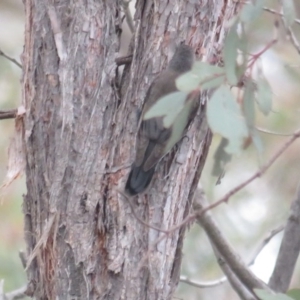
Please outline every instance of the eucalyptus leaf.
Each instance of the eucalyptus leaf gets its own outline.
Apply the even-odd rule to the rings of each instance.
[[[236,154],[240,153],[243,148],[243,144],[245,140],[249,137],[249,132],[247,126],[246,121],[243,115],[240,107],[230,90],[228,86],[223,85],[215,91],[210,99],[207,104],[207,113],[208,123],[211,129],[214,133],[218,133],[224,138],[228,139],[228,144],[225,149],[228,154]]]
[[[272,108],[272,99],[273,95],[271,87],[269,83],[265,77],[261,73],[260,75],[257,82],[257,88],[256,99],[258,106],[260,110],[263,114],[268,115]]]
[[[239,44],[240,40],[238,35],[237,32],[237,24],[235,24],[235,25],[231,27],[225,41],[223,52],[224,61],[226,74],[228,82],[232,85],[236,85],[238,81],[238,78],[236,73],[237,59]]]
[[[264,149],[262,140],[257,129],[255,128],[254,128],[250,130],[250,135],[252,139],[252,141],[256,149],[258,154],[259,162],[262,163],[262,157],[263,149]]]
[[[187,98],[188,94],[184,92],[175,92],[167,95],[161,98],[147,111],[143,117],[143,120],[145,120],[157,117],[164,117],[163,121],[166,128],[168,128],[174,123],[176,119],[183,109],[185,105],[185,102]]]
[[[179,91],[190,92],[198,88],[202,90],[216,87],[223,83],[224,79],[224,69],[220,67],[211,65],[207,63],[203,62],[197,62],[193,65],[192,70],[180,76],[176,80],[176,85]]]
[[[224,83],[225,77],[225,75],[222,75],[218,76],[205,82],[201,83],[200,84],[201,91],[202,91],[219,87],[220,86]]]
[[[263,7],[264,7],[266,1],[264,0],[257,0],[254,5],[249,3],[244,5],[244,6],[240,14],[240,20],[245,23],[250,23],[254,22],[257,18],[259,18],[263,11]]]
[[[226,138],[222,138],[220,143],[214,154],[214,163],[212,172],[212,176],[218,177],[217,185],[218,184],[219,184],[224,175],[225,171],[225,167],[230,160],[231,160],[232,156],[225,151],[225,147],[228,145],[228,141]]]
[[[249,127],[253,127],[254,126],[255,116],[255,84],[252,80],[248,79],[245,85],[243,98],[242,107],[246,118],[247,124]]]

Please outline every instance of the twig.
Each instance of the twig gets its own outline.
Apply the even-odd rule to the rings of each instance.
[[[285,228],[285,225],[283,224],[278,227],[274,229],[270,232],[267,235],[262,241],[259,245],[254,253],[252,258],[249,263],[248,266],[250,266],[254,264],[256,259],[260,253],[266,246],[270,241],[271,239]]]
[[[20,68],[22,69],[22,66],[19,62],[7,55],[1,50],[0,51],[0,56],[2,56],[6,58],[7,59],[12,62]]]
[[[273,289],[278,292],[285,292],[289,287],[290,283],[299,254],[300,248],[300,232],[299,228],[300,220],[300,185],[296,194],[295,199],[291,205],[289,216],[285,229],[279,252],[278,256],[276,261],[274,270],[269,281],[269,286]]]
[[[283,17],[283,14],[273,9],[266,7],[263,8],[263,9],[268,12],[273,13],[271,14],[275,14],[279,16]],[[300,20],[298,19],[294,19],[294,22],[300,25]]]
[[[260,132],[273,135],[280,136],[291,136],[294,134],[292,133],[280,133],[268,130],[269,129],[259,128],[261,127],[256,127],[256,129]]]
[[[250,291],[255,288],[264,289],[268,289],[267,285],[255,276],[248,268],[222,234],[219,229],[215,222],[209,213],[203,213],[197,217],[197,223],[199,223],[205,231],[207,235],[216,249],[224,259],[234,273],[238,278]],[[203,195],[199,190],[196,190],[193,206],[195,211],[205,211],[205,199]]]
[[[294,33],[291,28],[292,27],[286,26],[285,27],[285,28],[287,32],[289,38],[291,42],[299,54],[300,54],[300,45]]]
[[[265,7],[263,9],[268,12],[275,14],[281,17],[282,20],[285,28],[290,39],[293,45],[299,54],[300,54],[300,47],[299,42],[298,42],[296,37],[291,28],[292,27],[286,26],[286,25],[283,18],[283,13],[278,12],[275,10]],[[298,19],[294,19],[294,22],[299,25],[300,25],[300,20]]]
[[[115,61],[118,67],[119,66],[127,64],[130,64],[132,61],[132,55],[128,55],[130,56],[120,57],[116,58]]]
[[[129,28],[132,34],[135,30],[134,23],[132,17],[129,7],[129,4],[131,0],[125,1],[127,0],[123,0],[121,1],[124,11],[126,20]]]
[[[187,276],[180,276],[180,282],[188,284],[195,287],[202,288],[209,288],[217,286],[222,284],[226,282],[227,282],[227,278],[228,277],[224,276],[218,279],[210,281],[206,281],[202,282],[194,280],[189,279]]]
[[[13,109],[11,110],[0,110],[0,120],[7,119],[15,118],[17,114],[17,109]]]

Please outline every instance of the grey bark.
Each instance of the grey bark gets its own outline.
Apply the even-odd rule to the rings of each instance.
[[[141,224],[133,215],[127,202],[116,189],[123,189],[134,154],[134,145],[137,126],[136,113],[141,107],[147,89],[153,79],[170,58],[177,42],[184,40],[213,63],[219,62],[227,21],[235,14],[238,3],[229,1],[196,1],[192,0],[170,1],[137,1],[135,20],[136,33],[132,40],[133,58],[131,65],[126,67],[121,82],[116,76],[121,20],[121,4],[118,0],[96,1],[73,1],[25,0],[26,22],[23,61],[23,103],[26,109],[24,121],[24,145],[26,156],[27,194],[24,198],[25,234],[29,259],[27,272],[31,294],[38,299],[170,299],[178,283],[184,227],[170,234],[153,247],[155,241],[163,234]],[[188,132],[188,138],[183,140],[178,150],[174,151],[161,162],[150,190],[144,195],[131,199],[137,213],[150,224],[166,229],[181,222],[189,212],[194,190],[197,185],[205,160],[211,138],[206,122],[203,101],[200,109]]]

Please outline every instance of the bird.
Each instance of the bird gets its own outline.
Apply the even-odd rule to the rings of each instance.
[[[185,100],[184,105],[188,104],[185,113],[178,116],[172,123],[167,126],[164,121],[164,116],[146,117],[157,102],[164,97],[178,91],[176,84],[176,79],[181,75],[191,70],[194,62],[194,50],[190,47],[182,42],[176,49],[174,54],[166,69],[159,74],[154,80],[147,91],[142,112],[140,117],[136,145],[136,155],[129,174],[125,187],[125,191],[128,195],[133,196],[141,193],[145,191],[149,185],[154,174],[156,166],[161,159],[180,141],[184,134],[184,132],[195,115],[198,106],[195,102],[191,104]],[[168,103],[171,111],[173,107],[172,96]]]

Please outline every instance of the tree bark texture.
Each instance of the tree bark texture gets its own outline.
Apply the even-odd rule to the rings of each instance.
[[[131,65],[126,67],[120,80],[115,60],[118,56],[121,24],[121,3],[117,0],[98,1],[36,0],[25,0],[26,22],[23,62],[23,100],[26,111],[24,122],[24,145],[26,156],[27,194],[24,198],[25,236],[29,258],[27,274],[32,293],[37,299],[171,299],[179,278],[182,242],[185,227],[174,231],[158,243],[157,239],[166,234],[142,225],[133,214],[127,200],[117,190],[123,190],[134,155],[135,138],[137,130],[137,113],[141,108],[145,94],[154,77],[164,68],[174,51],[175,44],[184,41],[193,47],[199,55],[218,64],[224,39],[226,22],[236,13],[236,2],[215,0],[137,1],[135,18],[136,32],[131,41],[133,57]],[[194,189],[197,185],[207,154],[211,138],[205,118],[204,94],[199,111],[188,132],[178,148],[164,158],[157,169],[151,188],[143,195],[129,199],[138,215],[149,224],[166,230],[180,223],[189,212]]]

